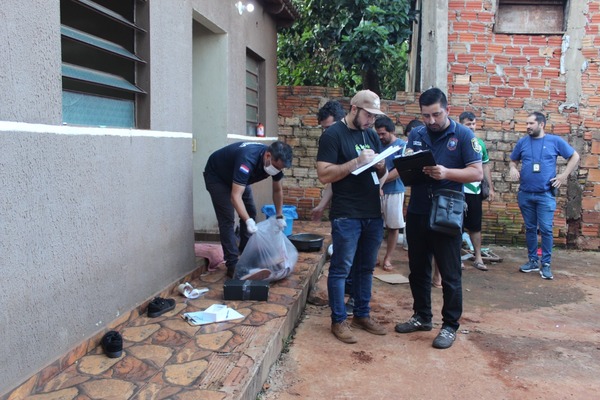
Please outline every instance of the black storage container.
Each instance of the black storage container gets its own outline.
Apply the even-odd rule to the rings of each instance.
[[[244,280],[230,279],[225,282],[223,287],[224,291],[224,300],[251,300],[268,301],[269,283],[270,282],[258,280]]]

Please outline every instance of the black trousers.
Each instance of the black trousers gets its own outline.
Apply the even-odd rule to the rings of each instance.
[[[207,177],[205,172],[205,178],[206,188],[210,195],[218,223],[220,239],[224,254],[225,261],[228,271],[233,271],[238,261],[239,255],[245,247],[250,236],[247,231],[245,222],[240,219],[239,244],[235,231],[235,210],[231,201],[231,186]],[[246,186],[242,199],[250,218],[256,219],[256,207],[254,203],[252,191],[250,186]]]
[[[406,222],[410,274],[409,279],[413,300],[413,310],[423,321],[431,321],[433,316],[431,308],[432,266],[432,257],[434,257],[438,266],[442,280],[443,292],[443,304],[442,313],[443,327],[448,326],[458,330],[462,309],[462,276],[460,251],[463,239],[460,235],[453,237],[429,230],[428,225],[429,216],[408,212]]]

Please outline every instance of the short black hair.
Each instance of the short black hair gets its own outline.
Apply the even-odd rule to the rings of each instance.
[[[393,122],[388,116],[383,115],[375,119],[375,121],[374,125],[375,129],[378,129],[384,127],[387,132],[394,133],[395,131],[395,126]]]
[[[459,121],[461,124],[466,120],[472,121],[476,120],[476,118],[475,114],[469,111],[463,111],[459,116]]]
[[[407,137],[410,132],[410,131],[416,127],[425,125],[421,120],[417,119],[412,119],[407,125],[404,132]]]
[[[289,168],[292,162],[293,154],[292,148],[287,144],[280,141],[275,141],[269,146],[267,150],[272,156],[275,161],[283,160],[285,168]]]
[[[546,118],[544,114],[540,112],[533,112],[528,115],[530,116],[534,116],[536,121],[539,123],[543,123],[545,128],[546,122]]]
[[[438,88],[430,88],[421,94],[419,98],[419,103],[420,107],[426,106],[430,106],[437,103],[440,103],[440,105],[443,109],[447,109],[448,101],[447,103],[447,98],[443,91]]]
[[[345,117],[346,113],[343,108],[341,104],[336,100],[330,100],[325,103],[318,111],[317,116],[317,120],[319,124],[323,121],[333,115],[334,120],[338,121]]]

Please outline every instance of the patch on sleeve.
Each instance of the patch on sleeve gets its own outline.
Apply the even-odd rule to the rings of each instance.
[[[242,173],[247,174],[249,174],[250,170],[250,168],[244,164],[241,164],[239,169]]]
[[[477,138],[472,138],[471,141],[472,147],[475,152],[480,153],[482,152],[482,148]]]

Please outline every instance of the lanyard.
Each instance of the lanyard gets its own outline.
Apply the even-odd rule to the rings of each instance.
[[[533,144],[534,140],[530,137],[530,143],[531,149],[530,147],[531,152],[532,162],[535,163],[536,163],[533,152]],[[540,155],[539,158],[538,163],[540,163],[542,158],[544,145],[545,135],[544,135],[542,139],[542,143],[540,151]]]

